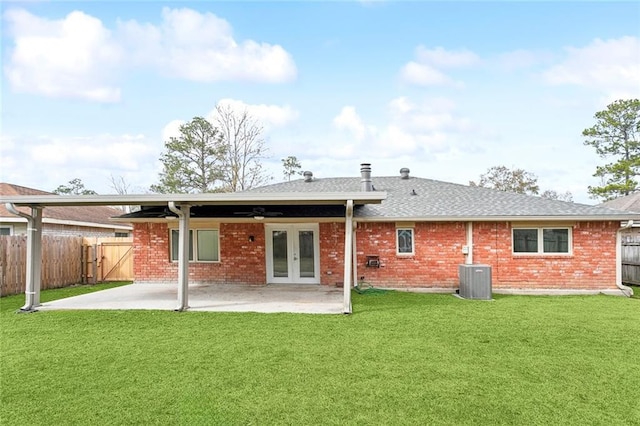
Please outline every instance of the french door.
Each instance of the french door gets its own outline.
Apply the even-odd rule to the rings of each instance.
[[[266,238],[267,283],[320,284],[319,268],[319,244],[318,237],[319,231],[318,224],[265,224]]]

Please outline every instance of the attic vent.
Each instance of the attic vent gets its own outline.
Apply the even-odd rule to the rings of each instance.
[[[401,179],[409,179],[410,168],[402,168],[401,167],[400,172]]]
[[[313,180],[313,173],[310,171],[304,171],[303,175],[305,183],[306,182],[312,182]]]

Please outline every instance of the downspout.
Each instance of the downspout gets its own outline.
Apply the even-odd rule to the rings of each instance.
[[[6,203],[6,209],[13,214],[25,218],[28,224],[27,229],[28,233],[27,238],[27,248],[25,294],[25,304],[18,312],[33,312],[40,303],[41,274],[42,262],[42,207],[31,207],[32,212],[31,215],[19,211],[13,203]]]
[[[352,254],[352,265],[353,270],[352,275],[353,276],[352,281],[354,287],[358,286],[359,281],[358,278],[358,272],[357,249],[357,224],[356,220],[353,220],[353,234],[352,247],[353,245]]]
[[[623,231],[632,227],[634,222],[630,218],[625,225],[618,229],[616,236],[616,280],[615,284],[622,292],[625,296],[630,297],[633,295],[633,290],[629,287],[622,284],[622,231]]]
[[[175,311],[185,311],[188,307],[188,279],[189,231],[190,205],[181,205],[180,210],[172,200],[168,205],[169,210],[176,214],[179,219],[179,235],[178,258],[178,305]]]
[[[343,309],[344,314],[350,314],[352,311],[351,303],[352,267],[353,235],[353,200],[347,200],[346,206],[345,225],[345,237],[344,260]]]
[[[466,227],[466,247],[465,252],[465,264],[473,264],[473,222],[467,222]]]

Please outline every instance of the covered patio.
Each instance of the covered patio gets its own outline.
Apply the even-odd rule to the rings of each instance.
[[[273,284],[262,286],[250,286],[230,284],[217,284],[213,285],[189,285],[189,311],[241,312],[332,314],[339,314],[343,312],[343,289],[334,287],[317,285],[285,285]],[[42,303],[37,309],[42,311],[59,310],[175,310],[178,288],[177,284],[131,284],[68,298]]]
[[[258,194],[244,193],[210,194],[156,194],[105,196],[63,196],[53,195],[0,197],[0,202],[4,203],[11,213],[26,218],[28,222],[25,299],[25,305],[21,308],[22,312],[50,309],[132,309],[213,310],[271,312],[351,313],[351,289],[356,281],[357,269],[354,261],[356,253],[354,234],[355,227],[354,206],[379,203],[387,197],[385,192],[360,192],[320,193],[290,193]],[[294,206],[304,210],[330,206],[344,206],[344,256],[342,277],[343,289],[338,289],[325,286],[293,285],[243,286],[227,289],[225,285],[189,285],[189,274],[190,221],[192,207],[209,206],[220,208],[252,208],[257,213],[241,219],[229,219],[237,222],[246,221],[263,221],[262,208],[269,205]],[[103,205],[109,206],[128,205],[160,207],[170,215],[166,220],[172,219],[178,222],[178,244],[176,285],[137,284],[45,304],[40,304],[42,249],[42,209],[52,206],[86,206]],[[334,308],[333,299],[340,298],[339,309]],[[324,306],[316,312],[318,305]],[[280,218],[272,218],[276,223]]]

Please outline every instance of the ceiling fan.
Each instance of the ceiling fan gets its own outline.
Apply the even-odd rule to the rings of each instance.
[[[252,217],[256,219],[267,217],[281,216],[284,214],[281,212],[272,212],[268,211],[263,207],[255,207],[250,211],[242,211],[234,212],[234,214],[239,215],[247,216],[248,217]]]

